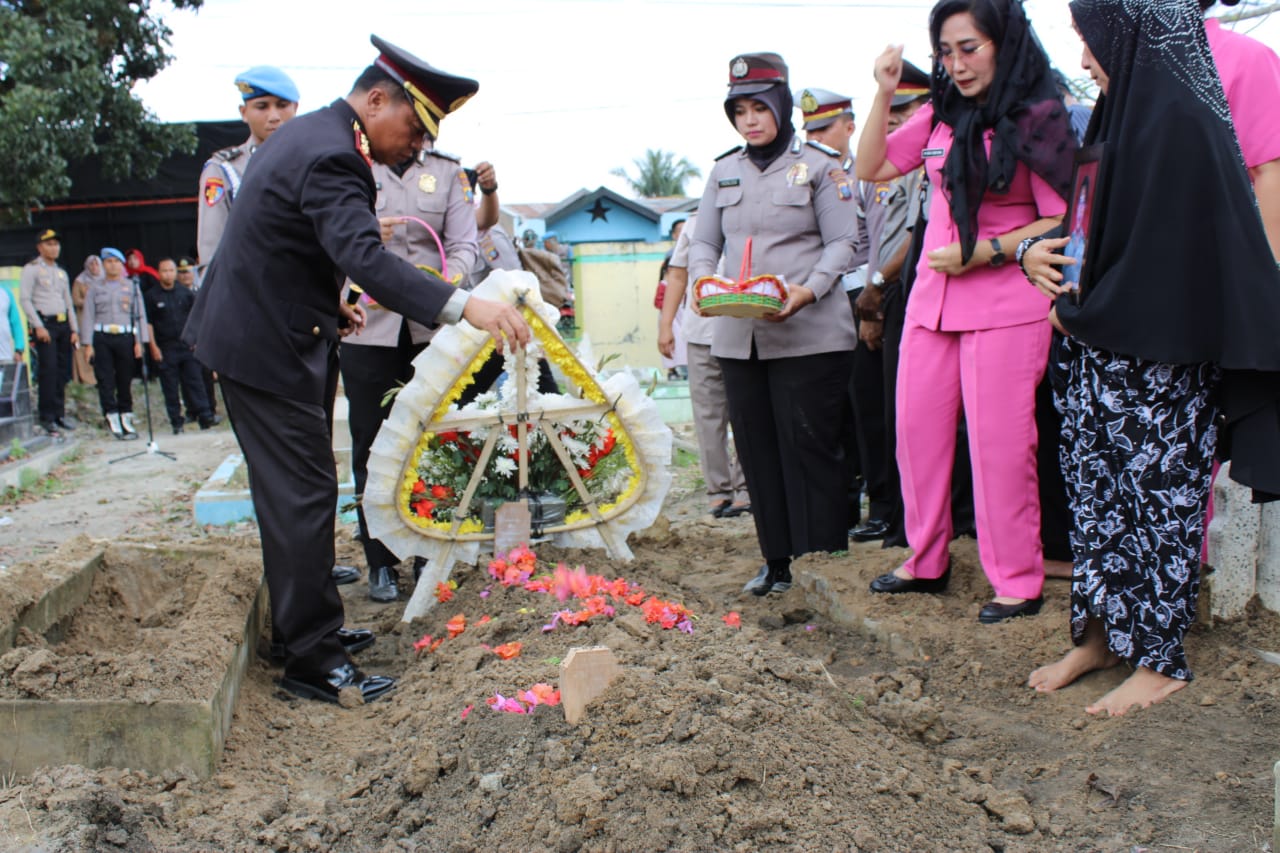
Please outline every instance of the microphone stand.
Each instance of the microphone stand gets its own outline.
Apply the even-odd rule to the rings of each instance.
[[[142,348],[141,371],[143,381],[144,399],[148,437],[147,445],[145,450],[111,459],[107,464],[111,464],[145,455],[156,455],[166,457],[172,461],[176,461],[176,454],[162,451],[155,439],[154,434],[149,391],[148,353]],[[135,297],[131,300],[130,321],[135,331],[135,342],[141,342],[141,290],[137,279],[131,277]]]

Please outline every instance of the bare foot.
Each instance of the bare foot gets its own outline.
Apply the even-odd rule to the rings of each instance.
[[[1188,682],[1165,676],[1146,667],[1138,667],[1124,682],[1095,702],[1085,707],[1086,712],[1092,714],[1105,714],[1112,717],[1124,715],[1132,707],[1146,708],[1161,701],[1186,686]]]
[[[1073,648],[1060,661],[1034,670],[1029,676],[1028,685],[1039,692],[1051,692],[1068,685],[1089,672],[1112,667],[1120,663],[1120,658],[1110,651],[1103,643],[1088,642]]]
[[[1043,564],[1045,577],[1050,578],[1071,579],[1073,575],[1073,565],[1070,561],[1054,560],[1049,560],[1045,559]]]

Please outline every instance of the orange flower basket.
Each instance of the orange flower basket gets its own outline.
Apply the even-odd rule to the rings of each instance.
[[[751,277],[752,238],[748,238],[744,250],[744,256],[738,282],[717,275],[703,276],[696,280],[694,287],[694,297],[700,313],[709,316],[727,316],[741,318],[760,318],[780,311],[787,298],[787,288],[778,276],[767,274]]]

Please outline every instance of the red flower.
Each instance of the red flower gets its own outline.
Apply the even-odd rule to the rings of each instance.
[[[430,486],[431,497],[437,500],[444,499],[452,496],[453,492],[451,488],[439,484]]]
[[[434,502],[427,500],[422,500],[412,503],[413,512],[420,517],[430,518],[435,506]]]
[[[445,431],[437,434],[437,438],[442,444],[445,443],[456,442],[458,438],[458,432],[454,431]]]
[[[450,601],[454,596],[454,589],[456,589],[456,581],[449,581],[447,582],[439,582],[436,587],[435,594],[436,599],[442,603]]]
[[[457,614],[446,623],[446,629],[451,639],[464,632],[466,627],[466,618],[464,614]]]
[[[725,614],[722,618],[726,625],[733,628],[741,628],[741,618],[739,613],[735,611]]]
[[[519,656],[522,649],[522,643],[517,641],[503,644],[493,648],[493,652],[502,660],[509,660]]]
[[[427,487],[425,483],[422,479],[418,479],[412,486],[412,492],[415,494],[421,494],[425,492]]]

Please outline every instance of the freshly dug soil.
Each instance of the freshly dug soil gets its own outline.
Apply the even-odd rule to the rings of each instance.
[[[87,600],[43,637],[22,629],[12,649],[0,656],[0,699],[121,699],[146,703],[162,700],[209,699],[221,682],[234,649],[243,636],[245,622],[261,576],[261,561],[240,539],[217,545],[162,549],[96,544],[81,536],[49,560],[62,568],[103,555]],[[42,564],[30,564],[0,579],[10,613],[16,602],[36,600],[50,580]]]
[[[1125,677],[1120,670],[1095,674],[1053,695],[1038,695],[1024,686],[1029,671],[1067,649],[1067,583],[1050,581],[1042,615],[998,626],[978,626],[976,611],[990,595],[971,539],[953,543],[954,580],[945,596],[874,597],[865,584],[906,556],[871,544],[798,562],[796,588],[762,600],[739,593],[759,563],[750,519],[710,520],[691,471],[683,468],[664,520],[633,542],[636,561],[612,565],[601,553],[536,549],[545,569],[559,562],[640,584],[650,595],[682,604],[696,614],[692,635],[645,622],[641,609],[620,603],[614,617],[542,631],[562,605],[549,595],[498,586],[482,568],[459,568],[454,598],[402,630],[399,607],[369,603],[364,582],[343,588],[350,624],[375,626],[379,643],[357,657],[367,671],[400,675],[400,687],[385,700],[351,710],[289,697],[273,685],[280,672],[261,660],[251,665],[221,765],[214,778],[57,766],[0,787],[0,850],[114,850],[569,851],[755,850],[1236,851],[1269,849],[1280,686],[1275,667],[1253,650],[1280,651],[1280,619],[1260,610],[1239,623],[1197,626],[1188,641],[1196,681],[1161,705],[1116,719],[1091,718],[1083,707]],[[529,714],[497,713],[484,700],[559,680],[559,664],[571,647],[611,647],[623,670],[575,728],[557,707],[538,706]],[[431,652],[412,648],[422,635],[440,638],[458,613],[469,627]],[[359,548],[341,531],[340,560],[359,563]],[[241,559],[256,560],[256,541],[246,534],[237,541]],[[491,648],[521,642],[520,656],[502,661]],[[741,628],[724,623],[729,613],[740,613]],[[194,645],[200,626],[184,625]]]

